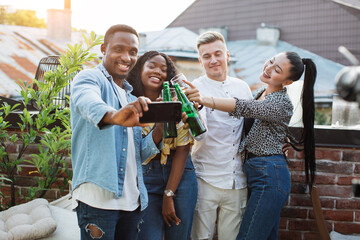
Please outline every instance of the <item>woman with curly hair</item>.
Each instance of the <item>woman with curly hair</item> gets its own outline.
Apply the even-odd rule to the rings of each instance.
[[[189,152],[193,141],[192,137],[188,130],[183,128],[183,122],[177,123],[177,138],[163,138],[163,147],[160,153],[146,160],[143,164],[144,181],[148,191],[149,201],[149,205],[145,211],[138,239],[155,240],[163,239],[170,240],[185,240],[190,239],[191,228],[197,197],[197,187],[196,176]],[[129,74],[127,79],[134,89],[132,93],[136,96],[145,96],[156,102],[160,96],[164,81],[169,81],[176,73],[176,69],[170,58],[165,54],[155,51],[149,51],[140,56],[135,66]],[[152,130],[153,125],[148,127],[143,128],[143,138]]]

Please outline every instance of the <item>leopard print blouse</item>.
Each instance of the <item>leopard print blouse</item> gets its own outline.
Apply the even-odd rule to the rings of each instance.
[[[288,128],[289,123],[293,113],[293,106],[285,88],[267,95],[264,100],[257,100],[265,90],[265,87],[258,90],[252,100],[247,100],[235,98],[236,100],[236,106],[233,112],[229,113],[232,116],[240,118],[241,117],[247,117],[254,118],[255,120],[248,134],[241,142],[239,148],[239,152],[242,153],[246,150],[258,156],[263,156],[277,154],[282,154],[282,149]]]

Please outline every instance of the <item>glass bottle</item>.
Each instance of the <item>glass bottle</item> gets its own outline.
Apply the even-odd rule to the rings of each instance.
[[[176,122],[164,122],[163,125],[163,138],[176,138],[177,136],[177,131]],[[172,100],[171,94],[168,82],[164,82],[163,85],[163,102],[171,102]]]
[[[195,137],[207,131],[205,127],[201,121],[197,111],[196,110],[194,106],[188,99],[183,92],[180,87],[179,84],[175,83],[174,85],[176,93],[177,93],[178,100],[182,102],[182,111],[187,113],[187,118],[188,116],[187,122],[192,133],[194,137]]]

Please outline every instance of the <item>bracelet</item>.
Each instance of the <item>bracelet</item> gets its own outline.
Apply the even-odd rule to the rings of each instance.
[[[213,101],[213,106],[211,110],[212,111],[216,110],[215,109],[215,102],[213,97],[211,95],[212,103]]]

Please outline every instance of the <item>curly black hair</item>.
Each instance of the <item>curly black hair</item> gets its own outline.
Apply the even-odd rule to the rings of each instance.
[[[145,62],[154,57],[159,55],[163,57],[166,61],[167,67],[167,76],[165,80],[166,81],[168,81],[172,78],[177,74],[177,71],[175,66],[173,62],[168,55],[165,54],[157,51],[148,51],[143,54],[143,55],[139,57],[135,65],[128,75],[127,80],[132,86],[133,88],[132,94],[136,96],[136,97],[143,96],[144,96],[144,92],[142,83],[141,79],[141,75]],[[171,83],[169,82],[170,87]]]

